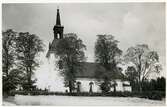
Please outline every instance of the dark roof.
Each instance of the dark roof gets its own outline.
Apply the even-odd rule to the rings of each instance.
[[[79,78],[97,78],[96,75],[97,70],[100,71],[104,71],[105,70],[104,67],[97,63],[89,62],[85,62],[81,64],[83,64],[83,71],[81,71],[77,72],[76,77]],[[122,72],[120,71],[116,71],[118,72],[114,75],[116,75],[116,79],[123,79],[123,75],[124,76]]]
[[[55,47],[58,41],[58,39],[54,39],[51,44],[50,42],[49,45],[49,49],[46,55],[46,57],[49,57],[51,53],[54,53],[56,48]]]
[[[97,64],[96,63],[84,62],[86,63],[81,63],[83,64],[83,68],[82,71],[78,71],[76,75],[77,77],[82,78],[94,78],[95,77],[95,73]]]

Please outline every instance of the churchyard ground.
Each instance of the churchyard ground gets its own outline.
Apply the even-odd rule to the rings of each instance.
[[[28,96],[20,95],[15,95],[15,97],[10,97],[10,100],[5,100],[3,101],[3,105],[44,105],[65,106],[69,105],[70,106],[83,106],[81,105],[88,106],[136,106],[134,105],[143,106],[164,106],[165,104],[165,99],[164,99],[161,101],[155,100],[151,100],[142,98],[130,97],[87,97],[69,96],[56,96],[52,95],[46,96],[38,95],[40,96],[32,96],[26,95]]]

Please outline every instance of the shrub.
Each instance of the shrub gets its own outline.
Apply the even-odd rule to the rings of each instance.
[[[107,81],[103,82],[100,86],[100,90],[101,89],[103,93],[108,93],[110,90],[110,83]]]

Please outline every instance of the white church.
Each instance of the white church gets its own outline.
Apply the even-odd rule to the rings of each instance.
[[[50,72],[54,73],[55,77],[55,82],[54,86],[55,86],[54,90],[51,91],[58,92],[65,92],[69,91],[68,87],[65,87],[64,83],[64,79],[63,76],[60,75],[59,71],[59,67],[56,67],[55,64],[55,62],[59,59],[55,57],[54,53],[55,49],[55,45],[58,40],[63,38],[63,34],[64,26],[61,25],[59,9],[57,9],[57,15],[56,24],[53,29],[54,33],[54,40],[50,43],[49,44],[49,48],[46,56],[48,59],[48,64],[49,72]],[[85,69],[81,72],[76,74],[77,77],[76,82],[76,88],[80,88],[80,92],[89,92],[91,88],[92,92],[101,92],[100,88],[99,83],[95,77],[96,63],[91,62],[85,62],[83,66],[84,66]],[[117,79],[115,79],[116,85],[116,91],[122,91],[122,92],[126,91],[130,91],[132,90],[129,82],[124,80],[122,77],[123,73],[121,72],[119,72],[119,75]],[[114,89],[112,86],[110,90],[113,91]],[[79,87],[77,85],[79,82]],[[111,83],[112,84],[113,84],[112,80]],[[53,67],[54,65],[54,69]]]

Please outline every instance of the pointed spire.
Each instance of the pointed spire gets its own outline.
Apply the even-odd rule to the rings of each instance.
[[[61,25],[60,17],[59,8],[57,10],[57,16],[56,21],[56,25]]]

